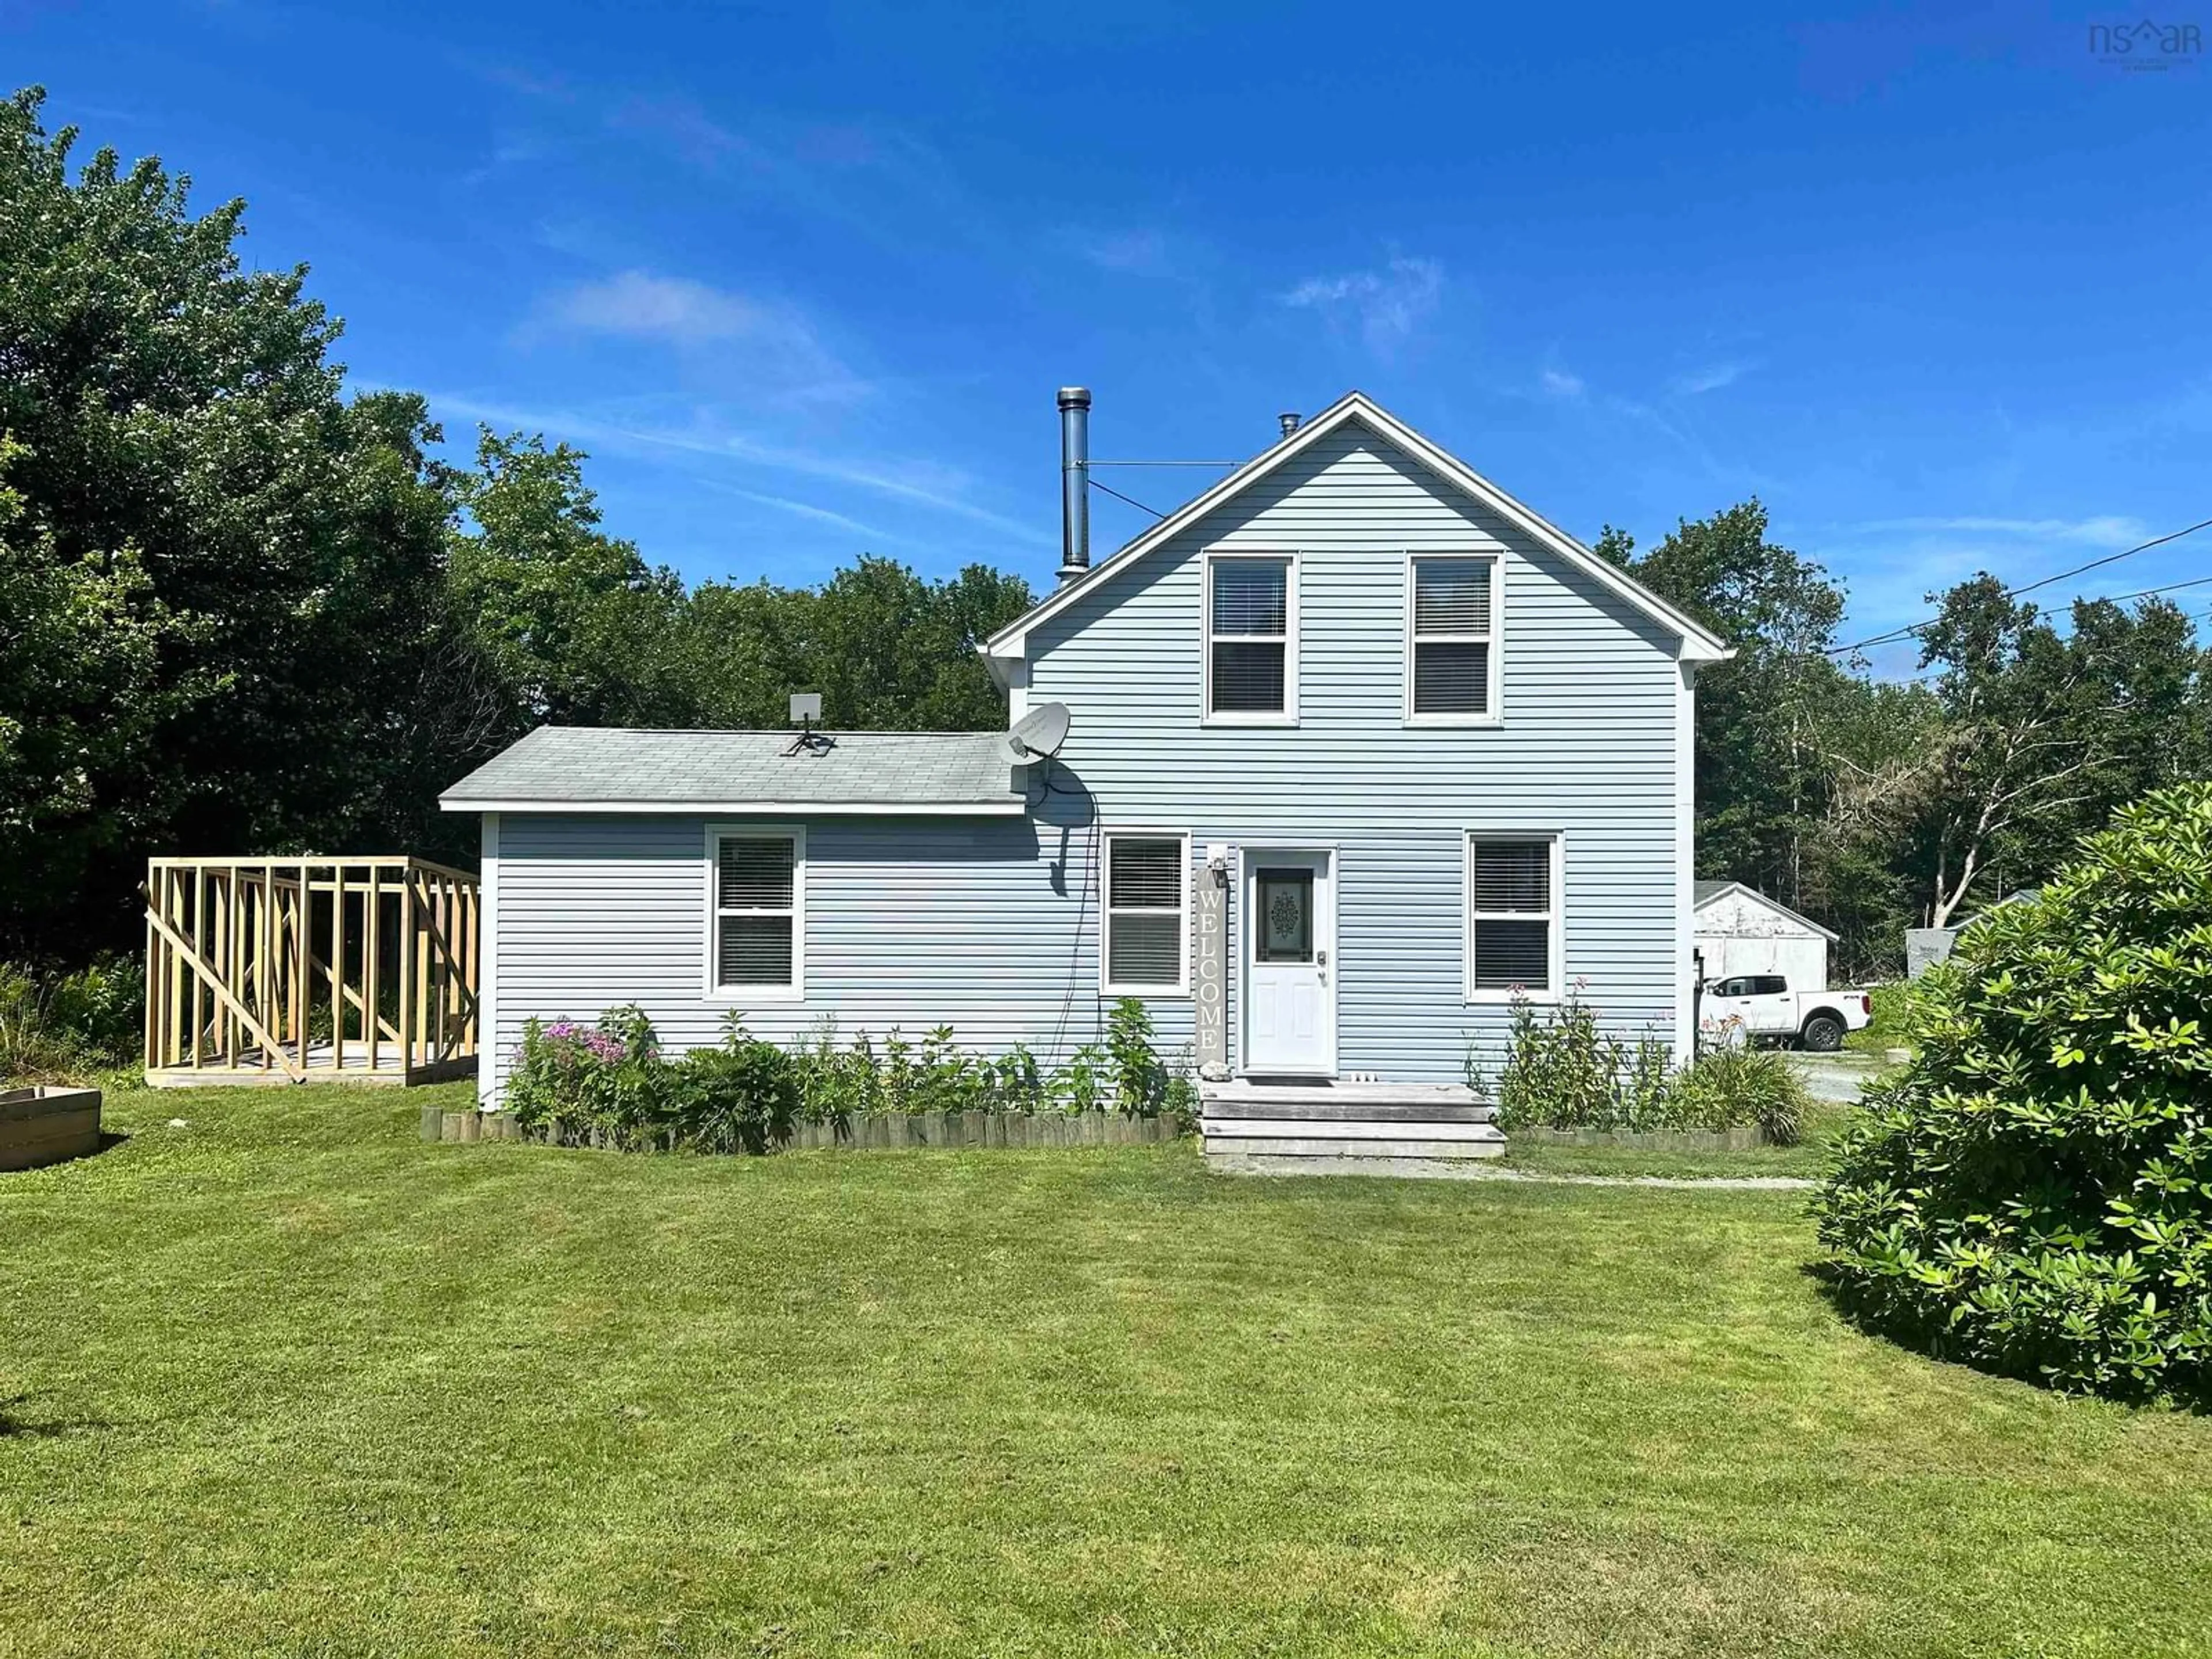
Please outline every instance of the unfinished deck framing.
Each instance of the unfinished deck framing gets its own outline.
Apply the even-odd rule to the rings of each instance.
[[[346,858],[171,858],[149,860],[147,885],[145,1076],[152,1086],[333,1082],[409,1085],[472,1075],[477,1068],[481,913],[476,878],[412,856]]]

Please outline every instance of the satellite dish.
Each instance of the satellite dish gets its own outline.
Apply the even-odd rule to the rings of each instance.
[[[1070,713],[1065,703],[1044,702],[1024,716],[1002,737],[1001,744],[1006,759],[1014,766],[1026,766],[1054,756],[1065,740],[1070,725]]]

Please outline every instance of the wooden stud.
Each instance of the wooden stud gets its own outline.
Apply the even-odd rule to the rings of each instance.
[[[332,1024],[332,1068],[342,1074],[344,1068],[344,1024],[347,1012],[343,1005],[343,979],[345,959],[345,872],[343,862],[334,866],[331,943],[328,972],[329,998]]]
[[[401,872],[400,923],[398,939],[398,959],[399,969],[399,1034],[400,1063],[403,1074],[414,1069],[415,1012],[414,1009],[415,885],[410,871]]]
[[[373,863],[369,867],[368,894],[364,902],[363,1000],[368,1012],[363,1015],[368,1068],[372,1073],[379,1068],[381,1018],[379,978],[380,964],[381,869]]]

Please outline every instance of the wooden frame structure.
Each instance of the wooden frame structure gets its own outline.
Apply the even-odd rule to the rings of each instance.
[[[399,856],[150,859],[147,883],[145,1077],[151,1086],[337,1082],[410,1085],[474,1074],[477,1068],[482,913],[477,878],[427,860]]]

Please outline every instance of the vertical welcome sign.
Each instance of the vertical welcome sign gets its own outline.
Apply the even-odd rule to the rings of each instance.
[[[1196,932],[1193,986],[1194,1010],[1194,1056],[1201,1078],[1215,1081],[1229,1076],[1225,1034],[1226,905],[1228,890],[1226,868],[1216,868],[1211,848],[1207,862],[1199,873],[1193,917]]]

